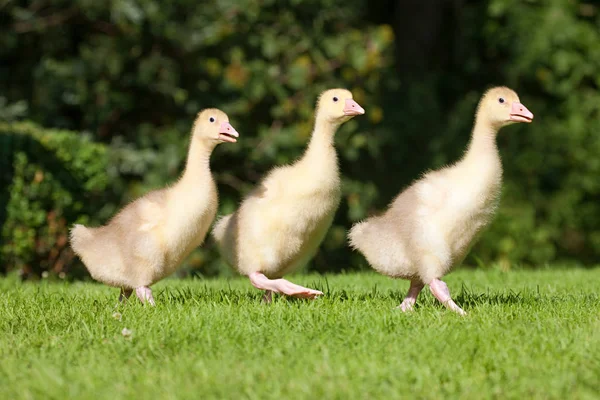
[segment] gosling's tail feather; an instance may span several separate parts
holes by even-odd
[[[221,251],[222,251],[226,239],[227,233],[229,229],[229,225],[233,214],[230,214],[219,218],[216,222],[212,231],[212,235],[218,246]]]
[[[350,246],[356,250],[361,250],[361,243],[365,232],[366,226],[365,222],[360,222],[353,225],[349,233],[348,234],[348,238]]]
[[[72,248],[76,254],[82,257],[85,250],[86,245],[91,242],[94,236],[93,230],[84,226],[80,224],[75,224],[70,231],[70,243]]]
[[[102,234],[101,228],[89,228],[79,224],[75,224],[70,232],[70,239],[71,247],[83,262],[92,277],[96,280],[115,286],[122,285],[116,276],[117,259],[113,243]]]
[[[352,227],[348,235],[349,243],[352,248],[362,254],[373,268],[377,269],[376,265],[379,258],[378,256],[380,252],[378,246],[373,240],[373,226],[365,221],[356,224]]]
[[[230,266],[235,267],[237,264],[237,225],[238,221],[237,214],[233,213],[222,217],[217,221],[213,230],[212,235],[217,245],[220,254]]]

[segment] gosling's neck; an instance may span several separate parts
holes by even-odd
[[[207,179],[212,179],[210,167],[210,156],[215,146],[210,139],[197,139],[192,137],[188,153],[185,169],[180,180],[180,184],[188,184],[195,186],[200,184]]]
[[[309,144],[303,158],[306,162],[318,164],[327,163],[335,163],[337,169],[337,154],[335,150],[334,143],[335,134],[339,126],[339,125],[324,118],[317,116]]]
[[[480,163],[482,158],[487,158],[493,161],[494,163],[499,162],[499,154],[496,139],[499,128],[493,124],[485,117],[478,115],[472,132],[471,139],[463,160],[468,161],[472,160]]]

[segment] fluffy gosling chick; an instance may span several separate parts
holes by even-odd
[[[384,213],[354,225],[349,234],[350,244],[364,255],[373,268],[383,274],[393,277],[407,279],[411,282],[408,294],[399,307],[404,311],[411,310],[424,285],[428,285],[433,295],[448,308],[462,315],[464,311],[452,300],[448,287],[440,278],[463,261],[471,246],[483,230],[491,221],[498,205],[501,190],[502,166],[496,143],[497,132],[503,127],[518,122],[530,123],[534,116],[520,101],[516,93],[507,87],[496,87],[486,92],[479,103],[470,145],[462,159],[454,164],[436,171],[429,172],[398,195]]]
[[[108,285],[121,288],[120,301],[128,298],[134,289],[139,300],[155,305],[150,286],[174,272],[178,266],[191,251],[202,243],[216,214],[218,203],[217,189],[210,170],[209,159],[214,147],[223,142],[235,142],[239,135],[229,122],[228,115],[217,109],[206,109],[198,114],[193,127],[185,170],[179,180],[171,186],[151,192],[127,205],[104,226],[92,228],[77,224],[71,229],[70,240],[72,248],[82,260],[93,278]]]
[[[339,126],[353,117],[364,113],[364,109],[354,101],[350,91],[342,89],[332,89],[321,94],[317,106],[314,129],[307,149],[302,157],[291,165],[276,167],[262,181],[244,200],[237,211],[218,220],[213,231],[213,235],[224,258],[242,274],[248,276],[255,287],[266,291],[265,300],[270,301],[272,292],[303,298],[314,298],[323,292],[296,285],[282,278],[286,274],[305,264],[312,258],[331,224],[341,198],[340,177],[337,155],[334,146],[334,136]]]

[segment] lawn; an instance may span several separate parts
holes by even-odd
[[[406,315],[396,309],[409,284],[369,273],[321,276],[317,275],[294,275],[293,281],[323,290],[326,296],[315,301],[291,301],[281,298],[267,305],[245,279],[195,280],[166,280],[154,287],[157,308],[144,307],[136,300],[117,307],[118,290],[93,283],[21,283],[13,278],[0,279],[0,398],[105,399],[189,398],[194,399],[339,399],[446,398],[479,399],[493,398],[586,399],[598,398],[600,386],[600,269],[574,269],[562,268],[533,271],[459,270],[445,279],[458,303],[469,313],[463,318],[439,306],[428,291],[423,291],[415,311]]]

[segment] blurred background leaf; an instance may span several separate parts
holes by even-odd
[[[336,137],[343,175],[343,201],[323,246],[308,268],[319,271],[338,271],[367,267],[363,258],[347,249],[345,233],[352,223],[384,208],[401,189],[427,169],[450,163],[462,154],[469,139],[475,106],[484,89],[501,84],[513,87],[536,116],[534,124],[503,129],[498,139],[505,169],[503,200],[498,216],[465,263],[472,265],[497,261],[508,268],[515,264],[539,266],[558,261],[592,265],[600,255],[599,107],[600,103],[600,8],[593,1],[535,0],[402,0],[374,2],[347,0],[177,1],[137,0],[101,2],[86,0],[9,1],[0,4],[0,111],[2,150],[2,271],[18,269],[26,276],[37,276],[44,271],[80,276],[82,269],[64,242],[68,226],[77,221],[99,225],[127,201],[176,179],[183,167],[192,120],[202,108],[216,106],[226,111],[243,138],[235,145],[218,146],[211,163],[220,189],[220,214],[233,211],[245,193],[274,165],[292,161],[301,154],[311,132],[314,103],[321,90],[339,86],[349,88],[368,113],[344,125]],[[229,272],[210,242],[191,256],[181,272],[209,275]]]

